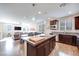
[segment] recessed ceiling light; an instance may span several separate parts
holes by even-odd
[[[50,19],[52,18],[47,18]]]
[[[35,17],[32,17],[32,20],[35,21]]]
[[[43,12],[39,11],[38,14],[41,14]]]
[[[70,12],[69,10],[68,14],[72,14],[71,10]]]

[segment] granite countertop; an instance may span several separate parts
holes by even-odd
[[[44,36],[33,36],[28,39],[27,42],[33,46],[36,46],[42,42],[43,42],[48,39],[57,35],[46,35]]]

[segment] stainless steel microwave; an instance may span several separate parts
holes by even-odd
[[[50,30],[56,30],[57,29],[57,25],[50,25]]]

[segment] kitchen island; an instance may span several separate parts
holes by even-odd
[[[27,56],[48,56],[54,48],[55,46],[55,35],[50,35],[46,36],[47,35],[43,36],[35,36],[31,37],[28,41],[27,39]]]

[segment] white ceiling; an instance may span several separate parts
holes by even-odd
[[[61,3],[43,3],[35,4],[34,8],[32,5],[32,3],[3,3],[5,4],[1,3],[0,4],[0,17],[9,17],[18,21],[20,20],[21,21],[29,21],[30,20],[31,22],[32,17],[35,17],[37,21],[41,20],[45,20],[50,17],[52,18],[56,18],[65,16],[70,15],[67,13],[71,12],[73,14],[79,12],[79,4],[78,3],[74,3],[68,4],[68,3],[63,7],[60,8],[59,5],[61,5]],[[38,11],[41,11],[42,13],[43,14],[38,14]]]

